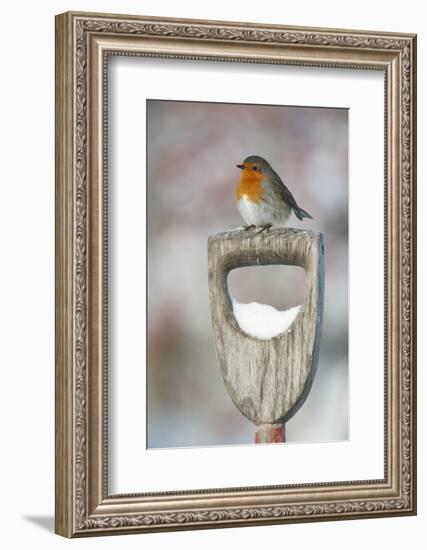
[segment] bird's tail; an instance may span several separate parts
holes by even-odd
[[[299,207],[295,207],[294,210],[295,214],[299,220],[303,220],[303,218],[308,218],[313,219],[311,215],[301,208]]]

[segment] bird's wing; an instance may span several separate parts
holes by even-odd
[[[294,209],[298,209],[299,208],[297,203],[291,192],[289,190],[284,184],[278,174],[274,173],[271,177],[271,192],[274,196],[275,199],[283,200],[285,202]]]

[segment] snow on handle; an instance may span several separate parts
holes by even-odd
[[[284,311],[280,311],[270,305],[255,302],[249,303],[239,303],[232,297],[233,312],[242,331],[253,337],[261,339],[271,339],[287,331],[295,319],[300,310],[301,306],[296,306]]]

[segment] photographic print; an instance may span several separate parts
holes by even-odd
[[[180,101],[149,99],[146,104],[147,122],[147,447],[152,448],[233,445],[275,442],[315,442],[348,440],[348,109],[334,108]],[[225,277],[224,311],[215,311],[223,293],[220,280],[214,290],[214,272],[221,260],[212,249],[208,259],[208,239],[213,249],[218,238],[233,248],[231,266]],[[324,257],[324,274],[318,265],[311,271],[300,257],[311,253],[315,239]],[[303,248],[291,260],[283,257],[290,238]],[[234,325],[223,331],[230,317]],[[262,246],[269,258],[261,256]],[[274,430],[266,435],[266,426]]]

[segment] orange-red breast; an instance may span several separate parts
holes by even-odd
[[[293,212],[299,220],[313,217],[300,207],[291,193],[279,176],[265,159],[259,156],[251,155],[246,158],[243,163],[236,166],[242,170],[236,191],[237,205],[240,213],[247,225],[245,229],[260,227],[262,231],[273,226],[284,226]]]

